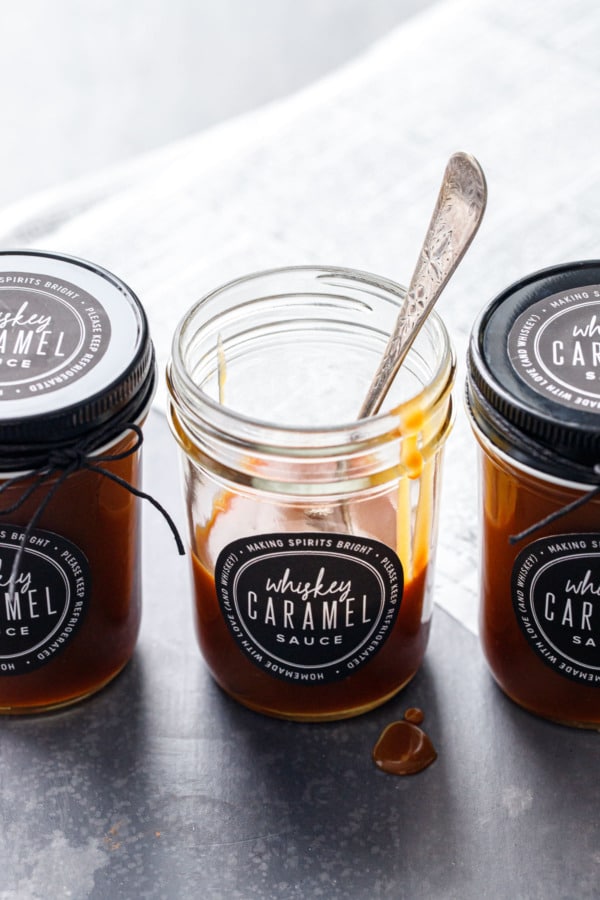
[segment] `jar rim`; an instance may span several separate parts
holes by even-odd
[[[324,283],[325,278],[343,279],[364,291],[366,297],[371,293],[382,293],[393,299],[399,307],[407,293],[402,286],[386,278],[346,267],[303,265],[268,269],[234,279],[202,296],[179,322],[173,337],[171,358],[167,367],[167,383],[171,403],[177,412],[178,420],[183,419],[192,432],[207,430],[244,443],[256,444],[266,451],[270,448],[284,452],[302,451],[308,447],[315,452],[374,439],[398,430],[404,425],[406,409],[417,404],[426,411],[440,403],[450,390],[454,378],[455,356],[446,327],[435,311],[430,314],[422,329],[423,333],[433,336],[439,352],[436,366],[428,382],[413,396],[392,409],[367,418],[321,426],[279,424],[252,417],[223,405],[209,396],[193,379],[183,360],[182,345],[195,319],[208,302],[242,285],[257,284],[268,278],[293,275],[312,276]],[[241,431],[244,435],[243,441],[238,437]],[[412,347],[407,359],[411,358]]]

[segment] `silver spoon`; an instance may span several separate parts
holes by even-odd
[[[446,168],[437,201],[405,299],[394,328],[360,411],[359,418],[366,418],[377,413],[397,373],[421,327],[468,248],[480,224],[486,207],[487,189],[484,174],[478,162],[467,153],[459,152],[451,156]]]
[[[474,157],[459,151],[451,157],[447,165],[437,200],[423,244],[405,299],[386,347],[359,414],[359,419],[376,415],[397,373],[421,327],[468,248],[481,222],[487,202],[487,187],[482,169]],[[333,508],[328,506],[309,509],[307,516],[314,523],[319,520],[331,520]],[[345,503],[338,509],[346,531],[352,532],[350,511]]]

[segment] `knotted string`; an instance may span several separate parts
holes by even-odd
[[[600,479],[600,464],[594,465],[590,468],[560,455],[553,449],[540,445],[533,439],[516,428],[499,414],[487,400],[476,384],[471,380],[467,387],[466,403],[475,421],[478,421],[473,412],[473,406],[469,396],[470,391],[477,403],[484,410],[485,416],[496,431],[506,437],[509,442],[523,450],[530,456],[551,465],[555,468],[561,467],[576,473],[582,482]],[[509,544],[515,544],[546,526],[583,506],[600,495],[600,484],[598,484],[571,503],[566,504],[522,531],[509,537]]]
[[[136,453],[144,442],[141,427],[133,423],[114,423],[72,447],[50,450],[46,462],[35,469],[7,479],[0,485],[0,495],[12,487],[26,481],[33,481],[12,504],[0,509],[0,515],[10,514],[23,506],[42,486],[59,473],[58,477],[41,500],[22,533],[9,580],[9,591],[12,596],[25,547],[38,521],[65,480],[76,472],[84,470],[96,472],[119,485],[136,497],[150,502],[163,516],[170,528],[175,540],[179,554],[184,555],[185,549],[177,528],[170,514],[155,498],[109,470],[102,464],[120,461]],[[119,453],[99,455],[93,455],[93,448],[100,444],[107,444],[119,437],[125,431],[133,431],[136,437],[132,445]]]

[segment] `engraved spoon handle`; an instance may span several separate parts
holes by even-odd
[[[361,419],[377,413],[398,370],[421,327],[470,244],[481,222],[487,201],[487,189],[484,175],[477,161],[470,155],[460,152],[454,154],[448,162],[436,204],[404,302],[378,368],[359,413]]]

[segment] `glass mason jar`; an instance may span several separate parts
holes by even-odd
[[[598,728],[600,717],[600,263],[591,261],[558,266],[531,275],[504,291],[483,312],[474,327],[468,356],[467,403],[480,452],[482,521],[480,635],[483,648],[494,679],[513,700],[534,714],[568,725]]]
[[[155,389],[156,366],[145,314],[136,296],[119,280],[96,265],[57,254],[23,251],[0,254],[0,713],[32,713],[66,706],[99,690],[123,668],[133,654],[140,622],[140,520],[139,499],[141,428]]]
[[[403,300],[405,290],[388,280],[348,269],[299,267],[260,273],[235,281],[208,294],[187,313],[176,331],[168,374],[171,428],[180,447],[192,553],[197,637],[205,660],[216,682],[237,701],[261,713],[298,720],[328,720],[358,715],[388,700],[412,678],[421,663],[427,642],[432,609],[432,581],[442,449],[452,422],[453,353],[444,325],[435,314],[428,319],[398,375],[381,414],[358,422],[356,417]]]

